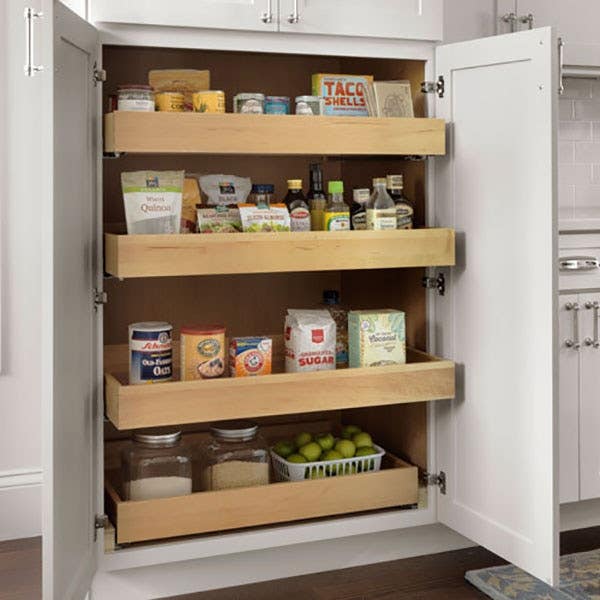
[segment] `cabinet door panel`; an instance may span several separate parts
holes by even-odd
[[[446,295],[435,300],[439,351],[457,361],[457,397],[437,410],[437,468],[447,475],[447,493],[438,495],[438,513],[440,521],[550,584],[558,583],[558,450],[556,430],[558,407],[557,309],[555,139],[557,67],[557,43],[550,28],[452,44],[437,50],[436,75],[445,77],[445,95],[437,101],[437,115],[448,122],[448,155],[436,162],[436,225],[454,226],[457,236],[457,266],[450,274]]]
[[[168,2],[161,0],[138,0],[129,2],[121,0],[91,0],[91,22],[101,22],[207,28],[234,30],[277,31],[278,13],[278,0],[172,0]],[[267,19],[270,13],[271,19]]]
[[[357,36],[380,37],[403,39],[441,40],[443,31],[443,0],[373,0],[367,3],[357,0],[280,0],[280,31],[304,33]],[[296,23],[293,18],[295,6],[298,7]]]
[[[600,38],[598,34],[598,24],[600,20],[600,2],[585,0],[572,0],[568,2],[543,0],[517,0],[517,11],[519,15],[533,14],[535,27],[553,26],[565,42],[564,55],[566,65],[587,66],[600,66]]]
[[[95,346],[98,319],[93,306],[97,251],[95,234],[97,129],[100,100],[93,82],[93,73],[99,50],[97,31],[57,1],[43,0],[42,38],[45,43],[41,52],[45,70],[37,76],[44,78],[44,106],[52,109],[44,120],[46,128],[33,143],[46,143],[48,160],[40,172],[47,181],[47,193],[40,201],[41,219],[43,224],[42,291],[44,303],[42,342],[42,390],[44,455],[43,518],[44,600],[82,600],[89,589],[96,565],[96,546],[94,542],[94,520],[99,474],[96,467],[96,429],[99,398],[98,361]]]
[[[581,341],[581,321],[582,311],[576,311],[578,300],[578,295],[561,295],[559,299],[559,479],[560,503],[573,502],[579,500],[579,380],[580,373],[579,366],[581,350],[571,345],[577,337]],[[579,321],[580,325],[575,332],[575,327]]]
[[[581,376],[579,437],[580,449],[580,481],[581,501],[600,497],[600,348],[595,347],[594,342],[598,341],[599,313],[600,294],[581,294],[580,299],[582,318],[581,324],[583,340],[581,351]]]

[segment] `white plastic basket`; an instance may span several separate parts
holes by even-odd
[[[276,479],[280,481],[298,481],[317,478],[339,476],[359,473],[380,471],[381,461],[386,452],[381,446],[373,445],[378,454],[327,461],[296,463],[290,462],[278,455],[271,449],[272,462]]]

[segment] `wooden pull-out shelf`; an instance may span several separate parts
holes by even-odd
[[[106,152],[151,153],[183,153],[289,155],[442,155],[445,151],[445,121],[438,119],[418,118],[330,117],[325,116],[311,117],[292,115],[203,114],[195,113],[140,112],[116,112],[104,115],[104,148]]]
[[[293,482],[276,483],[264,486],[208,492],[200,492],[185,496],[154,500],[127,502],[122,500],[118,492],[118,477],[113,471],[106,474],[106,510],[117,531],[117,543],[128,543],[221,531],[395,507],[416,504],[418,500],[418,468],[387,453],[380,472]]]
[[[119,278],[288,272],[297,272],[415,267],[450,266],[455,265],[455,237],[452,228],[381,231],[193,234],[158,235],[129,235],[105,234],[105,271]]]
[[[105,374],[106,406],[107,416],[117,429],[126,430],[149,427],[209,422],[222,420],[259,417],[410,403],[454,398],[454,363],[410,349],[407,364],[390,366],[304,373],[283,373],[257,377],[225,378],[187,382],[178,381],[151,385],[127,385],[128,375],[122,374]]]

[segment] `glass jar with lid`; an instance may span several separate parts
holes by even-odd
[[[185,495],[192,493],[192,453],[182,440],[181,430],[172,432],[156,434],[150,433],[134,433],[132,444],[123,451],[122,460],[123,488],[125,500],[145,500]]]
[[[122,85],[118,86],[117,110],[122,111],[144,111],[153,112],[155,109],[155,101],[153,87],[146,85]]]
[[[210,427],[211,439],[205,449],[202,464],[202,484],[203,490],[217,490],[265,485],[269,483],[270,467],[269,449],[266,443],[258,433],[258,427],[255,423],[248,421],[230,421],[216,424]]]

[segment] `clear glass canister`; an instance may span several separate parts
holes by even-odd
[[[217,490],[265,485],[269,483],[270,469],[270,460],[268,447],[266,443],[258,433],[258,425],[248,421],[232,421],[219,423],[211,427],[211,440],[204,450],[202,464],[202,486],[204,490]]]
[[[123,85],[118,87],[117,104],[117,110],[122,111],[144,111],[153,112],[155,109],[155,102],[154,93],[152,87],[145,85]]]
[[[132,444],[123,451],[122,459],[123,491],[126,500],[143,500],[179,496],[192,493],[192,451],[184,444],[180,431],[160,434],[140,433],[134,434]]]

